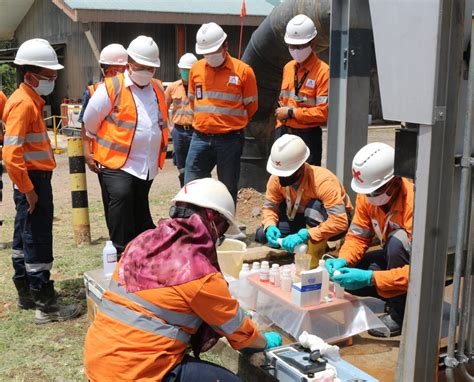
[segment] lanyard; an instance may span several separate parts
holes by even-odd
[[[377,220],[373,218],[370,220],[372,220],[372,224],[374,228],[375,232],[381,243],[382,246],[384,243],[383,238],[385,235],[390,222],[390,220],[396,213],[396,211],[395,211],[388,215],[384,226],[383,233],[380,229],[380,227]]]
[[[295,92],[295,96],[298,96],[300,90],[309,73],[309,70],[306,69],[300,81],[298,83],[298,75],[297,77],[298,68],[295,67],[294,82]]]
[[[288,220],[293,221],[295,217],[301,201],[303,193],[304,193],[304,189],[299,190],[297,194],[296,200],[293,209],[291,203],[290,190],[289,186],[285,187],[286,193],[287,214]]]

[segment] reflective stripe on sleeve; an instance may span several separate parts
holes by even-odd
[[[99,306],[99,310],[106,315],[116,320],[141,330],[169,338],[178,340],[186,344],[190,339],[190,334],[187,333],[175,326],[167,324],[158,319],[147,316],[129,309],[104,298]]]
[[[326,209],[327,213],[331,215],[345,214],[346,212],[346,210],[345,205],[341,204],[340,204],[333,206]]]
[[[31,272],[31,273],[43,271],[48,271],[52,269],[52,262],[48,263],[35,263],[33,264],[29,263],[25,263],[25,267],[27,272]]]
[[[4,146],[22,145],[24,142],[24,137],[18,136],[4,136]]]
[[[363,238],[371,238],[375,235],[374,234],[372,231],[365,228],[363,228],[353,223],[351,223],[349,230],[356,235]]]
[[[210,113],[226,115],[237,116],[246,117],[247,115],[247,110],[243,109],[237,109],[220,107],[210,106],[195,106],[194,113],[204,112],[205,113]]]
[[[195,99],[195,97],[194,93],[188,93],[188,99],[193,100]]]
[[[316,105],[323,104],[328,102],[328,97],[326,96],[319,96],[317,97],[316,98]]]
[[[101,137],[97,136],[96,139],[97,144],[109,149],[127,154],[128,154],[129,148],[121,145],[117,143],[111,142]]]
[[[175,115],[192,115],[190,116],[194,115],[193,111],[192,110],[180,109],[174,112]]]
[[[177,312],[169,310],[153,304],[140,297],[134,293],[128,293],[123,286],[119,286],[115,280],[111,280],[110,287],[110,291],[131,300],[147,310],[170,324],[184,326],[191,328],[198,329],[202,322],[201,318],[195,315],[191,314]]]
[[[244,104],[247,105],[251,103],[251,102],[258,101],[258,96],[249,96],[251,97],[247,97],[243,99]]]
[[[41,132],[43,133],[30,133],[26,134],[24,142],[27,143],[34,143],[45,142],[49,142],[49,138],[46,132]]]
[[[263,203],[263,208],[269,208],[274,210],[278,210],[278,206],[272,201],[268,199],[265,199]]]
[[[53,158],[52,157],[51,151],[47,150],[49,151],[34,151],[24,152],[23,157],[25,161],[40,160],[44,160]]]
[[[242,308],[239,307],[236,313],[230,320],[225,323],[221,325],[212,325],[211,327],[216,330],[220,330],[226,334],[231,334],[235,332],[242,324],[246,316],[245,313]]]

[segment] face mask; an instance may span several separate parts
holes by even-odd
[[[216,53],[203,56],[205,57],[208,64],[212,67],[217,67],[221,65],[224,61],[225,59],[225,55],[222,53],[224,52],[218,52],[220,53]]]
[[[289,52],[293,59],[300,63],[304,62],[310,55],[312,53],[312,49],[311,46],[308,46],[302,49],[289,48]]]
[[[39,82],[38,86],[32,88],[35,90],[37,94],[42,96],[46,96],[52,93],[54,89],[55,85],[55,81],[45,80],[38,80]]]
[[[189,76],[190,70],[188,69],[180,69],[180,73],[182,80],[187,82],[189,80]]]
[[[367,199],[370,204],[377,206],[382,206],[386,204],[390,201],[391,197],[391,195],[388,195],[386,192],[374,197],[367,196]]]
[[[129,73],[130,77],[134,83],[140,86],[147,86],[151,81],[154,75],[155,71],[151,72],[147,70],[143,70],[133,71],[129,70]]]
[[[299,178],[299,173],[297,170],[295,173],[290,176],[286,177],[279,177],[280,186],[285,187],[289,186],[297,182]]]

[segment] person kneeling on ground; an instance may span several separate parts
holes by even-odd
[[[400,335],[403,321],[408,284],[411,247],[413,203],[414,199],[413,184],[403,178],[394,176],[394,149],[383,143],[371,143],[360,149],[353,159],[352,168],[353,177],[351,185],[353,190],[358,193],[355,214],[344,243],[339,253],[339,258],[326,260],[326,266],[333,280],[355,295],[362,296],[371,296],[383,299],[386,303],[386,313],[380,318],[390,331],[390,336]],[[375,235],[379,239],[382,249],[366,252]],[[373,328],[368,334],[379,337],[385,336],[382,332]]]
[[[310,241],[318,246],[323,253],[329,239],[336,240],[342,237],[347,231],[350,221],[350,215],[353,209],[350,200],[338,178],[330,171],[322,167],[309,165],[306,161],[309,156],[309,149],[301,138],[295,135],[285,134],[273,143],[270,157],[267,164],[267,171],[272,174],[268,182],[263,209],[262,226],[256,231],[256,241],[264,244],[268,242],[272,247],[279,247],[277,239],[284,237],[281,245],[283,249],[293,252],[296,245]]]
[[[90,381],[217,381],[241,381],[238,377],[225,368],[198,359],[199,353],[210,349],[220,336],[225,336],[234,349],[262,350],[281,345],[281,336],[275,332],[260,333],[252,321],[239,306],[238,302],[231,296],[217,261],[216,245],[229,227],[236,229],[234,219],[235,211],[233,198],[223,183],[211,178],[204,178],[189,183],[182,188],[173,200],[175,204],[170,211],[171,218],[161,220],[156,228],[142,233],[129,244],[113,275],[109,289],[104,294],[101,306],[93,323],[89,329],[85,341],[85,372]],[[196,358],[186,355],[187,344],[192,346]]]

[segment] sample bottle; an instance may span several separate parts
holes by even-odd
[[[269,282],[269,276],[270,270],[268,261],[263,261],[262,264],[260,271],[260,275],[259,278],[261,282]]]
[[[260,262],[253,262],[251,272],[251,274],[259,274],[260,270]]]
[[[279,288],[281,285],[281,283],[280,268],[278,264],[274,264],[277,265],[276,270],[274,277],[274,286]]]
[[[334,293],[335,297],[340,299],[344,299],[344,287],[343,287],[334,281],[333,285],[334,289]],[[333,275],[339,275],[342,273],[338,270],[334,271]]]
[[[291,292],[291,288],[292,282],[291,277],[291,273],[290,269],[283,269],[283,272],[281,276],[281,289],[285,292]]]
[[[103,272],[105,277],[111,277],[115,269],[115,267],[117,263],[117,253],[116,249],[113,244],[112,241],[106,241],[106,245],[104,246],[103,253]]]
[[[250,268],[249,264],[245,263],[244,263],[240,272],[239,273],[239,280],[246,278],[251,274]]]
[[[328,272],[325,266],[325,260],[319,260],[319,265],[317,269],[321,270],[322,274],[321,298],[321,301],[325,301],[326,298],[329,297],[329,281],[330,277]]]
[[[270,271],[269,278],[270,284],[275,285],[275,280],[276,274],[279,274],[279,265],[277,264],[273,264],[271,269]]]

